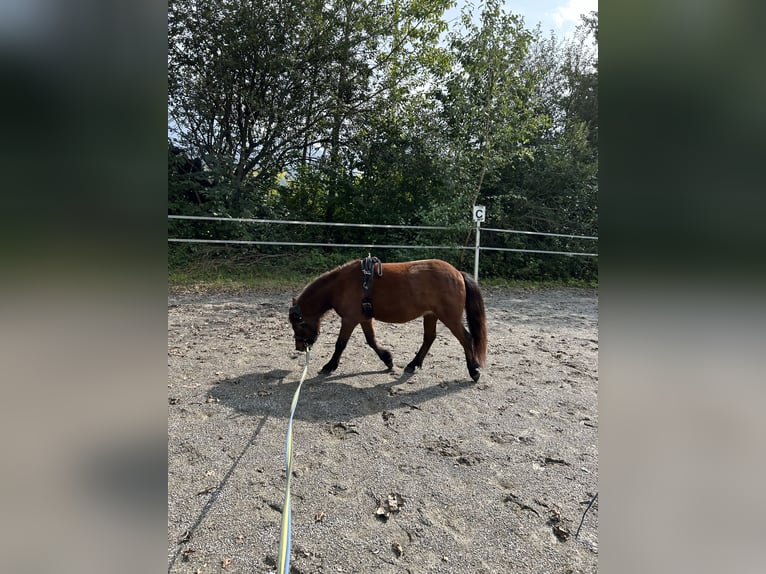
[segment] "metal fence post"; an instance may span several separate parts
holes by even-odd
[[[479,276],[479,262],[480,240],[480,221],[476,220],[476,235],[475,252],[474,273],[474,277],[478,284]]]
[[[473,218],[476,223],[475,259],[474,266],[474,277],[477,282],[479,281],[479,263],[480,241],[480,223],[485,220],[486,211],[485,206],[475,205],[473,207]]]

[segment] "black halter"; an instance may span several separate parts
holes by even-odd
[[[297,324],[298,329],[301,331],[300,336],[295,328],[295,334],[294,339],[312,346],[317,337],[317,332],[314,327],[305,322],[303,319],[302,311],[299,305],[296,304],[289,308],[289,320]]]

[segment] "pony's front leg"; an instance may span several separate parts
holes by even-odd
[[[328,374],[335,370],[338,366],[340,357],[347,344],[350,337],[354,329],[358,323],[346,319],[342,319],[341,327],[339,335],[335,345],[335,351],[328,363],[322,367],[320,373],[324,374]]]

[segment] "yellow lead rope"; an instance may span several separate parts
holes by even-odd
[[[288,425],[286,441],[286,486],[280,531],[280,538],[278,568],[277,572],[281,574],[289,574],[289,568],[291,544],[291,517],[290,490],[292,470],[292,429],[293,417],[298,401],[301,388],[308,371],[310,356],[310,347],[306,348],[306,359],[300,381],[293,397]]]

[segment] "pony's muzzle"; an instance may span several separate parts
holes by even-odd
[[[295,343],[295,347],[297,351],[301,351],[302,352],[306,351],[307,347],[307,345],[306,341],[302,340],[296,340]]]

